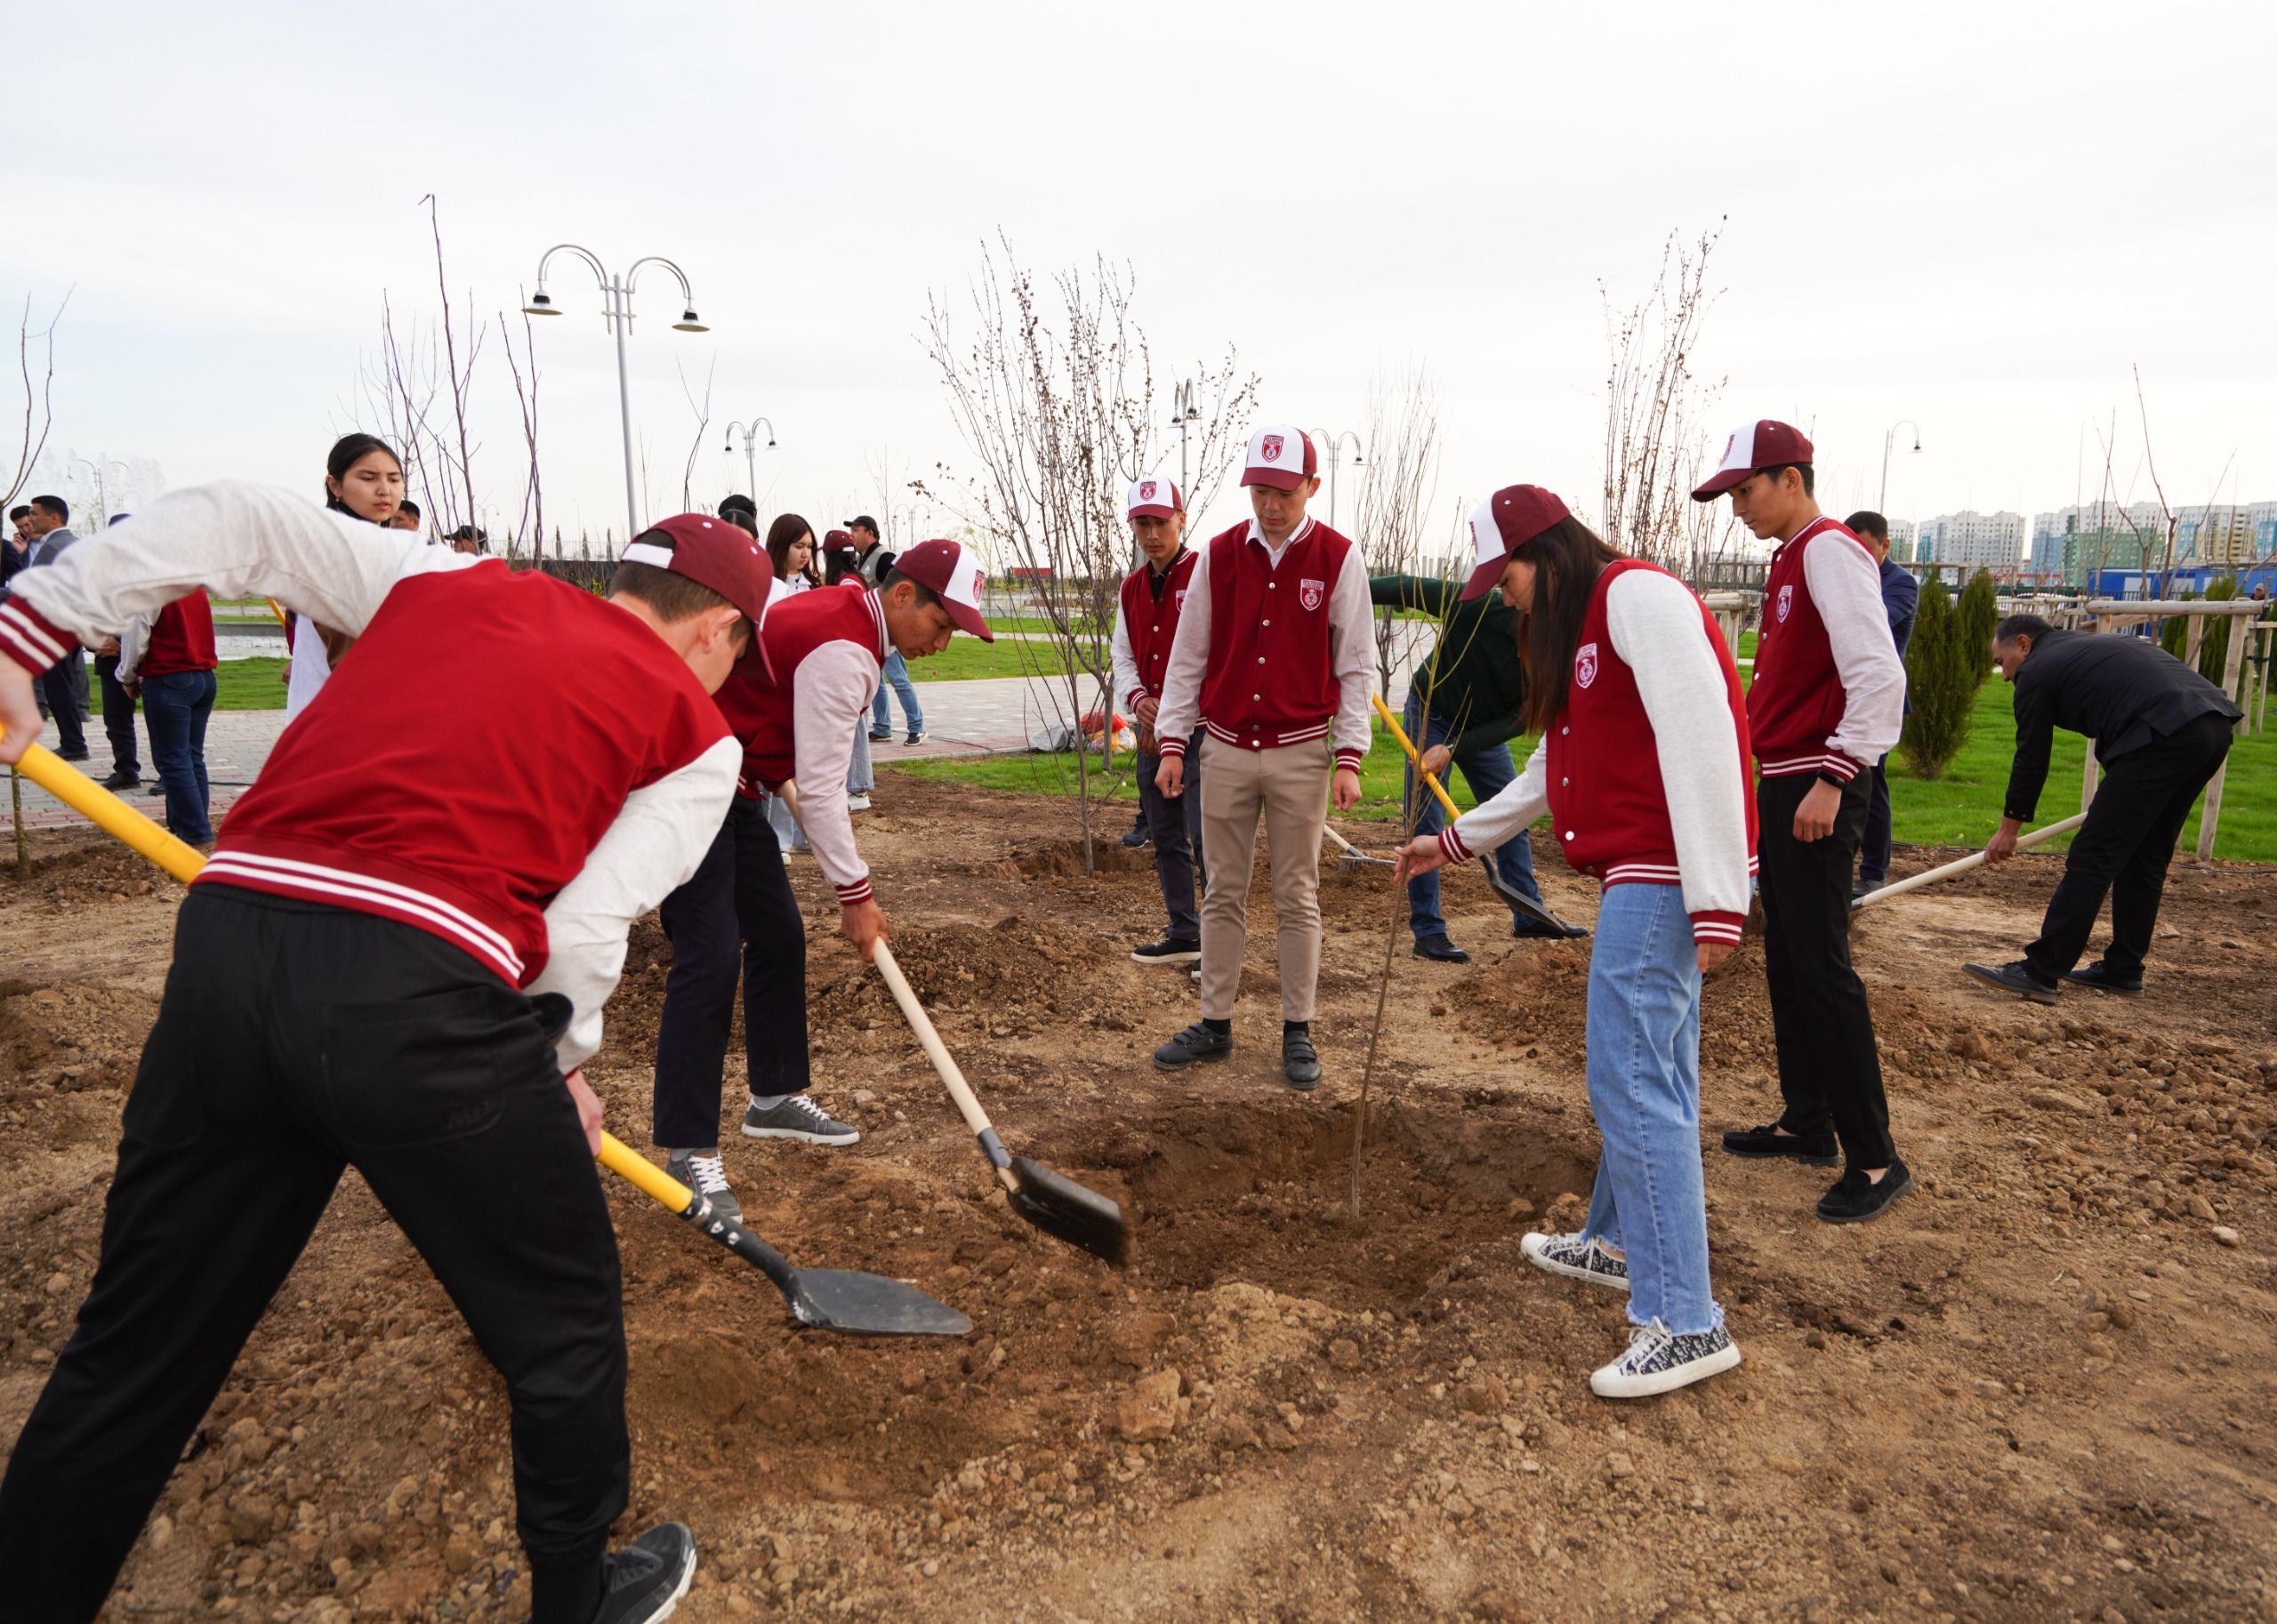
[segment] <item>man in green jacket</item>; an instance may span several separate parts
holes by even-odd
[[[1476,800],[1483,803],[1511,783],[1517,776],[1508,743],[1520,735],[1525,679],[1516,639],[1517,615],[1495,592],[1468,603],[1458,602],[1460,582],[1404,574],[1371,577],[1370,592],[1374,606],[1419,610],[1442,620],[1440,641],[1412,679],[1402,726],[1422,752],[1424,766],[1444,783],[1450,763],[1460,768]],[[1409,881],[1414,955],[1440,962],[1467,963],[1469,954],[1451,941],[1440,908],[1439,875],[1435,870]],[[1500,876],[1519,894],[1539,901],[1528,835],[1522,831],[1492,854]],[[1415,834],[1434,834],[1444,825],[1441,806],[1416,781],[1411,767],[1404,792],[1410,801],[1422,794]],[[1559,938],[1561,933],[1518,915],[1514,908],[1512,936]]]

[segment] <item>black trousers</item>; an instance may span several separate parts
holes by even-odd
[[[1862,771],[1845,786],[1831,834],[1814,842],[1797,841],[1791,829],[1798,807],[1818,779],[1810,775],[1758,779],[1759,885],[1765,916],[1765,961],[1784,1111],[1780,1123],[1793,1134],[1814,1134],[1831,1125],[1849,1166],[1869,1169],[1889,1166],[1895,1155],[1870,1006],[1849,957],[1850,880],[1871,793],[1869,776]]]
[[[1892,808],[1887,774],[1887,753],[1870,770],[1871,781],[1869,806],[1863,827],[1858,868],[1861,878],[1877,880],[1887,879],[1892,855]]]
[[[117,679],[117,655],[97,655],[93,662],[99,684],[104,729],[111,748],[114,771],[140,776],[135,700]]]
[[[58,752],[68,756],[79,756],[86,752],[84,668],[82,654],[76,649],[38,677],[36,686],[47,710],[56,722],[59,735]]]
[[[717,1146],[725,1058],[739,980],[744,1000],[748,1086],[753,1096],[772,1097],[803,1091],[809,1083],[805,928],[776,836],[758,802],[738,796],[694,877],[665,898],[659,914],[674,952],[660,1017],[653,1102],[653,1142],[674,1149],[705,1149]]]
[[[2113,934],[2103,959],[2121,977],[2138,977],[2152,938],[2168,868],[2190,808],[2228,753],[2234,727],[2227,719],[2209,714],[2104,765],[2104,776],[2067,854],[2065,872],[2047,909],[2040,937],[2025,949],[2026,964],[2044,981],[2056,982],[2080,959],[2108,890]]]
[[[1176,800],[1163,797],[1155,781],[1161,756],[1141,751],[1135,757],[1141,822],[1150,828],[1155,853],[1155,865],[1168,917],[1168,937],[1197,944],[1201,937],[1196,898],[1207,887],[1202,842],[1199,776],[1201,729],[1197,728],[1188,743],[1182,793]]]
[[[626,1504],[629,1463],[618,1257],[598,1173],[532,1001],[456,949],[408,925],[216,885],[198,885],[182,905],[162,1003],[126,1106],[93,1287],[0,1480],[0,1564],[11,1624],[93,1620],[187,1443],[323,1212],[345,1165],[355,1166],[447,1290],[510,1393],[519,1531],[531,1559],[533,1619],[586,1620],[597,1604],[607,1531]]]

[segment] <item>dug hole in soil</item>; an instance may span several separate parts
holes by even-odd
[[[2273,882],[2254,871],[2177,864],[2144,998],[2070,992],[2051,1009],[1993,996],[1958,976],[1963,959],[2007,960],[2032,935],[2058,864],[2037,856],[1861,914],[1853,944],[1874,1003],[1896,1136],[1920,1186],[1876,1225],[1835,1229],[1810,1213],[1831,1173],[1705,1154],[1716,1283],[1746,1363],[1670,1397],[1616,1407],[1589,1395],[1586,1376],[1626,1340],[1619,1298],[1526,1267],[1519,1236],[1578,1226],[1597,1151],[1581,1067],[1589,943],[1517,942],[1475,874],[1447,875],[1447,914],[1468,967],[1417,961],[1384,872],[1323,869],[1322,1089],[1299,1097],[1280,1082],[1270,896],[1259,875],[1232,1058],[1183,1077],[1153,1071],[1147,1052],[1196,1014],[1188,978],[1127,959],[1163,922],[1149,859],[1105,839],[1086,878],[1063,804],[886,775],[859,831],[904,967],[1012,1146],[1122,1201],[1138,1240],[1125,1272],[1050,1241],[1013,1218],[882,986],[836,935],[836,907],[806,859],[792,870],[809,919],[817,1096],[865,1134],[851,1150],[728,1138],[728,1166],[753,1226],[798,1261],[903,1276],[972,1314],[967,1339],[871,1343],[797,1331],[761,1278],[611,1178],[624,1274],[635,1478],[624,1535],[665,1516],[694,1525],[704,1560],[680,1617],[985,1620],[2277,1620],[2273,1121],[2277,1122]],[[176,1472],[109,1609],[113,1620],[519,1619],[526,1612],[500,1386],[423,1266],[351,1173]],[[0,863],[0,1437],[21,1426],[91,1278],[122,1104],[157,1000],[181,888],[92,832],[40,833],[28,872]],[[1750,943],[1707,986],[1702,1035],[1706,1135],[1778,1111],[1758,950]],[[639,926],[594,1078],[619,1137],[646,1144],[650,1063],[669,949],[652,919]],[[1357,1221],[1346,1211],[1359,1082],[1388,938],[1389,1010],[1372,1078]],[[1596,889],[1542,856],[1551,905],[1587,921]],[[1951,854],[1900,851],[1901,873]]]

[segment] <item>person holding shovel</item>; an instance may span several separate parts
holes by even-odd
[[[793,784],[792,800],[822,874],[838,895],[843,934],[865,955],[886,928],[855,841],[845,785],[857,723],[877,691],[888,648],[918,658],[939,653],[958,626],[993,641],[980,612],[981,567],[959,543],[941,540],[908,550],[874,590],[858,579],[776,600],[766,617],[755,655],[720,690],[716,703],[744,752],[736,799],[697,872],[664,903],[662,917],[675,952],[660,1024],[653,1095],[654,1143],[668,1150],[668,1171],[728,1212],[741,1215],[718,1148],[724,1062],[740,978],[745,1021],[749,1102],[741,1120],[744,1136],[837,1146],[858,1142],[860,1132],[811,1101],[805,989],[806,942],[803,920],[760,797]]]
[[[1603,881],[1587,994],[1587,1087],[1603,1146],[1585,1227],[1575,1235],[1527,1235],[1522,1250],[1541,1269],[1627,1292],[1632,1334],[1628,1350],[1591,1374],[1591,1390],[1611,1399],[1661,1394],[1735,1367],[1741,1357],[1711,1292],[1699,1128],[1698,1037],[1702,977],[1737,946],[1748,907],[1756,825],[1746,792],[1747,720],[1734,664],[1711,615],[1681,582],[1653,564],[1618,556],[1544,488],[1521,485],[1497,491],[1470,519],[1476,566],[1463,591],[1469,599],[1496,587],[1517,612],[1528,678],[1525,720],[1543,736],[1517,782],[1436,835],[1418,836],[1403,848],[1395,878],[1403,880],[1497,846],[1547,812],[1567,863]]]
[[[721,520],[686,514],[632,539],[606,601],[565,583],[320,511],[281,490],[221,483],[170,494],[93,545],[34,574],[0,609],[0,760],[18,760],[39,732],[28,676],[67,649],[203,586],[227,599],[265,594],[360,640],[235,807],[179,913],[173,962],[128,1103],[93,1288],[0,1481],[0,1564],[12,1621],[92,1620],[182,1451],[324,1212],[344,1168],[353,1165],[433,1270],[505,1382],[533,1624],[658,1620],[689,1587],[696,1556],[688,1529],[668,1523],[608,1554],[630,1479],[619,1258],[596,1166],[601,1108],[582,1077],[624,961],[629,924],[694,872],[733,798],[738,751],[710,696],[750,648],[769,583],[759,544]],[[512,692],[512,704],[468,704],[465,694]]]
[[[1145,560],[1122,584],[1113,639],[1112,689],[1133,712],[1138,725],[1136,771],[1142,826],[1155,845],[1158,879],[1168,914],[1168,931],[1161,940],[1136,947],[1130,956],[1143,966],[1191,964],[1202,957],[1196,885],[1207,885],[1201,843],[1201,795],[1197,782],[1187,781],[1179,798],[1165,797],[1156,782],[1161,759],[1155,729],[1167,664],[1199,556],[1182,543],[1185,512],[1179,486],[1165,478],[1147,478],[1133,483],[1127,499],[1127,519]],[[1187,739],[1188,759],[1198,758],[1200,730]]]
[[[1319,956],[1318,856],[1329,800],[1347,811],[1360,800],[1359,766],[1370,746],[1373,655],[1365,571],[1350,540],[1310,519],[1305,508],[1319,486],[1316,448],[1299,430],[1273,426],[1250,438],[1242,483],[1250,491],[1254,519],[1211,540],[1192,576],[1172,646],[1155,725],[1161,758],[1156,787],[1169,800],[1184,793],[1188,740],[1198,727],[1209,736],[1201,747],[1203,833],[1217,880],[1205,889],[1202,915],[1202,1017],[1154,1051],[1155,1066],[1173,1071],[1231,1054],[1231,1020],[1246,943],[1246,904],[1260,813],[1268,826],[1281,995],[1283,1071],[1291,1088],[1312,1090],[1322,1074],[1311,1034]]]

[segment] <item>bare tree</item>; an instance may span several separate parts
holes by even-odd
[[[503,312],[498,315],[503,353],[512,381],[523,430],[527,464],[519,530],[533,538],[533,558],[543,557],[543,495],[537,448],[539,373],[535,364],[529,316],[522,316],[524,361],[517,363],[511,334]],[[557,527],[554,543],[554,557],[561,558],[560,536]]]
[[[693,477],[696,462],[706,443],[712,408],[712,382],[716,369],[716,355],[707,371],[705,387],[700,400],[690,387],[683,366],[678,370],[684,395],[696,419],[696,427],[683,470],[682,512],[693,512],[696,508],[692,494]]]
[[[0,509],[11,504],[24,489],[44,448],[52,423],[52,391],[54,371],[54,335],[72,294],[68,291],[43,327],[34,328],[31,295],[27,294],[19,326],[19,372],[24,401],[22,424],[14,467],[0,496]],[[32,355],[36,345],[41,352],[36,382]]]
[[[1692,574],[1702,534],[1689,499],[1704,452],[1703,422],[1723,386],[1723,379],[1705,382],[1694,372],[1693,358],[1706,317],[1718,295],[1706,289],[1707,265],[1722,230],[1720,223],[1686,245],[1673,230],[1664,243],[1662,261],[1649,293],[1618,316],[1601,281],[1610,354],[1602,516],[1603,535],[1614,548],[1682,574]]]
[[[1425,368],[1419,364],[1390,375],[1379,374],[1371,381],[1368,400],[1367,455],[1357,511],[1356,539],[1371,575],[1420,573],[1427,511],[1435,506],[1440,446],[1436,390]],[[1394,609],[1386,607],[1379,614],[1374,627],[1380,692],[1389,695],[1400,655],[1401,628],[1415,623],[1397,619]]]
[[[455,486],[464,490],[466,523],[475,523],[479,506],[472,478],[475,446],[470,440],[468,414],[472,380],[485,328],[474,318],[472,292],[468,293],[467,321],[471,341],[464,366],[459,363],[440,233],[438,200],[431,192],[422,198],[430,215],[430,232],[434,247],[440,324],[445,365],[442,380],[452,408],[454,437],[448,443],[437,437],[455,475]]]
[[[940,296],[929,297],[925,344],[946,390],[952,414],[977,466],[966,476],[939,465],[942,492],[913,480],[916,494],[942,500],[1008,557],[1049,631],[1042,640],[1018,642],[1063,731],[1076,741],[1075,798],[1086,872],[1092,871],[1092,781],[1082,721],[1088,709],[1111,719],[1111,636],[1119,586],[1133,554],[1122,507],[1129,482],[1155,469],[1158,450],[1154,377],[1147,338],[1131,316],[1130,270],[1101,259],[1041,280],[1021,267],[1002,235],[969,285],[973,334],[968,341]],[[1204,438],[1203,463],[1214,487],[1254,398],[1255,378],[1241,380],[1231,348],[1199,392],[1239,404],[1240,422],[1223,412]]]

